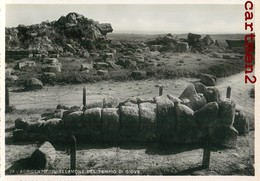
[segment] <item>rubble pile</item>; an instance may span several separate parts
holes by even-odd
[[[9,51],[23,51],[35,54],[35,56],[47,56],[57,54],[65,55],[70,53],[74,55],[84,55],[85,49],[92,50],[104,48],[109,43],[106,37],[107,33],[111,33],[113,31],[112,26],[108,23],[102,24],[96,21],[87,18],[82,15],[75,13],[69,13],[68,15],[62,16],[56,21],[49,22],[47,21],[37,24],[28,26],[22,25],[12,28],[6,28],[6,47],[7,55],[9,55]]]

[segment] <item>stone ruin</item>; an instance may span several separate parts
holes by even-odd
[[[100,23],[77,13],[71,12],[65,16],[61,16],[57,21],[48,22],[50,21],[45,21],[39,24],[29,25],[31,26],[19,25],[18,27],[6,28],[5,30],[6,44],[6,54],[8,58],[17,59],[25,58],[29,56],[29,55],[36,58],[39,57],[43,58],[48,57],[60,55],[76,55],[83,56],[87,53],[86,49],[89,50],[103,49],[109,42],[106,37],[107,33],[111,33],[113,29],[110,23]]]
[[[191,143],[198,143],[205,137],[210,136],[213,143],[220,146],[231,148],[236,146],[237,137],[239,133],[233,126],[235,119],[243,120],[247,119],[241,115],[242,113],[236,112],[236,103],[232,100],[228,98],[222,99],[217,88],[206,88],[203,84],[198,82],[190,85],[183,91],[179,98],[171,95],[157,97],[148,99],[140,98],[132,98],[120,103],[118,98],[106,98],[102,101],[88,105],[82,108],[75,106],[69,108],[65,106],[58,105],[56,110],[53,114],[34,122],[29,122],[19,117],[15,122],[15,129],[13,133],[13,137],[14,141],[49,141],[59,143],[64,143],[68,134],[73,134],[77,138],[77,142],[124,142],[128,141],[133,142]],[[241,123],[239,129],[241,132]]]
[[[174,36],[170,34],[168,34],[162,37],[158,37],[154,39],[150,40],[146,42],[149,47],[151,51],[160,51],[158,52],[167,51],[171,51],[181,53],[185,52],[202,53],[209,53],[217,51],[217,52],[221,52],[226,51],[228,44],[234,43],[233,42],[233,40],[226,40],[224,46],[221,40],[218,40],[214,41],[212,37],[209,35],[205,35],[202,39],[202,35],[198,34],[190,33],[188,33],[186,38],[179,38],[178,36]]]

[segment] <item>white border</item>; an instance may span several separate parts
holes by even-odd
[[[259,96],[260,88],[259,84],[260,80],[260,71],[259,67],[260,63],[259,51],[260,45],[260,40],[258,36],[260,31],[259,23],[260,17],[260,2],[257,0],[251,0],[254,4],[255,10],[254,18],[255,22],[256,45],[255,72],[256,77],[258,78],[255,89],[256,94],[255,103],[255,176],[5,176],[5,161],[4,163],[5,155],[5,135],[4,106],[1,106],[1,117],[0,129],[1,133],[0,138],[0,143],[1,159],[0,166],[1,170],[0,175],[0,180],[28,180],[32,181],[49,180],[67,180],[71,181],[78,180],[99,180],[110,179],[114,181],[121,181],[122,179],[133,180],[147,180],[151,181],[164,180],[193,180],[212,180],[216,181],[220,180],[224,181],[237,180],[258,181],[260,172],[259,153],[259,136],[260,121],[259,123],[260,111],[257,109],[260,107]],[[5,5],[8,4],[77,4],[244,4],[246,0],[179,0],[73,0],[75,1],[67,0],[22,0],[6,0],[1,3],[0,16],[0,30],[1,34],[0,39],[1,43],[0,54],[0,76],[1,80],[0,89],[0,97],[1,105],[4,105],[4,90],[4,70],[5,66],[4,62],[4,58],[5,50],[4,52],[5,42],[4,38],[5,22]]]
[[[66,4],[242,4],[245,2],[241,0],[181,0],[183,1],[177,0],[73,0],[75,1],[67,0],[34,0],[36,1],[30,0],[5,0],[5,3],[8,4],[61,4],[59,3]]]

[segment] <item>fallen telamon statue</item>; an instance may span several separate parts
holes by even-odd
[[[119,99],[115,98],[104,99],[102,102],[81,108],[75,106],[70,108],[64,106],[58,105],[54,114],[48,118],[43,118],[35,122],[28,122],[20,118],[15,121],[15,129],[13,133],[13,137],[15,141],[46,141],[46,140],[57,143],[65,141],[67,134],[73,134],[77,138],[77,142],[121,142],[132,141],[136,142],[189,143],[197,143],[207,136],[211,137],[212,143],[229,148],[235,148],[237,139],[238,132],[233,126],[235,118],[236,106],[235,102],[228,98],[221,99],[219,92],[216,88],[208,88],[200,83],[195,83],[189,85],[182,93],[179,98],[170,95],[164,96],[160,96],[150,99],[129,99],[124,102],[119,102]]]

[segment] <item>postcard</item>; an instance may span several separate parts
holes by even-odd
[[[258,180],[259,170],[257,138],[259,131],[259,123],[257,94],[259,78],[258,65],[259,55],[256,50],[259,45],[259,21],[258,2],[252,0],[214,1],[204,0],[179,2],[175,1],[77,1],[73,2],[65,1],[9,1],[2,3],[1,13],[2,17],[1,76],[1,132],[1,177],[5,180],[36,180],[135,179],[143,180],[154,179],[199,179]]]

